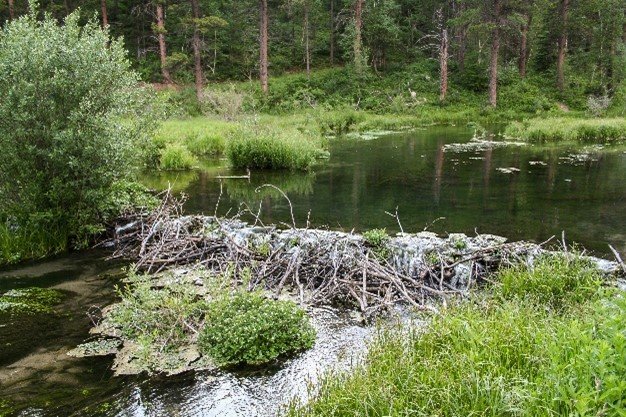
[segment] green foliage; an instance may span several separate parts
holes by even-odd
[[[568,142],[595,143],[616,142],[626,139],[626,120],[617,118],[613,119],[581,119],[550,118],[546,119],[532,119],[521,122],[514,122],[508,125],[505,131],[505,135],[511,137],[539,143],[554,142]]]
[[[16,289],[5,292],[0,297],[0,314],[7,314],[11,315],[18,314],[32,314],[51,313],[53,306],[61,302],[63,298],[62,293],[56,290],[36,287]]]
[[[560,310],[569,306],[580,304],[598,295],[602,281],[601,273],[589,263],[573,255],[555,254],[553,255],[545,255],[537,259],[535,263],[530,270],[525,266],[517,266],[499,271],[496,278],[501,284],[496,290],[496,294],[506,299],[519,299],[556,310]]]
[[[363,237],[366,243],[371,247],[372,251],[376,257],[382,260],[387,259],[390,254],[390,250],[387,244],[389,243],[390,237],[385,229],[373,229],[367,231],[363,233]]]
[[[168,144],[161,152],[159,167],[164,170],[186,170],[194,167],[197,163],[197,161],[187,148],[182,145],[176,144]]]
[[[175,352],[181,347],[187,345],[192,334],[189,326],[198,328],[206,310],[206,303],[194,290],[193,286],[180,283],[174,283],[164,288],[157,289],[152,287],[150,277],[138,274],[131,270],[128,276],[129,285],[117,290],[121,301],[115,305],[106,319],[108,324],[116,327],[125,339],[131,340],[139,346],[141,366],[147,369],[152,369],[164,360],[168,353]]]
[[[586,285],[574,285],[569,293],[550,297],[551,302],[557,298],[568,299],[572,307],[559,314],[527,300],[538,295],[540,291],[535,284],[537,277],[524,277],[520,266],[516,277],[529,285],[529,294],[523,294],[524,284],[514,285],[516,296],[509,298],[478,298],[453,305],[442,314],[431,317],[425,329],[384,329],[370,347],[364,364],[349,374],[329,374],[316,398],[307,405],[291,408],[289,415],[296,416],[414,415],[483,416],[517,415],[521,416],[592,415],[621,416],[625,405],[626,388],[622,378],[626,368],[623,358],[626,353],[626,300],[622,296],[601,300],[598,294],[591,296]],[[583,267],[578,265],[564,266],[560,260],[553,262],[557,275],[543,277],[552,281],[560,281],[564,275],[576,274]]]
[[[77,14],[69,15],[62,26],[50,16],[37,21],[35,11],[5,25],[0,34],[0,146],[0,198],[3,202],[0,217],[9,224],[9,239],[24,240],[38,228],[48,229],[51,234],[61,237],[57,230],[67,230],[62,234],[83,241],[85,232],[101,224],[99,205],[113,183],[129,178],[137,161],[141,158],[150,124],[144,119],[145,95],[138,86],[137,76],[130,69],[122,43],[112,39],[94,21],[81,28]],[[65,245],[53,238],[51,253]],[[13,256],[41,251],[28,249]],[[47,243],[36,236],[37,246]]]
[[[236,365],[240,364],[259,365],[270,362],[280,357],[312,347],[315,340],[315,332],[308,320],[306,313],[293,302],[271,300],[257,293],[238,292],[233,295],[223,297],[210,303],[206,315],[206,323],[199,336],[199,345],[202,351],[210,356],[221,365]]]
[[[228,143],[227,155],[232,165],[237,168],[275,169],[308,170],[314,164],[316,157],[320,156],[322,150],[316,141],[296,130],[281,130],[273,128],[259,127],[253,128],[241,128],[235,131]]]
[[[317,121],[321,135],[340,135],[348,132],[355,127],[361,122],[365,120],[365,115],[348,107],[339,108],[329,111],[321,111],[317,113]]]

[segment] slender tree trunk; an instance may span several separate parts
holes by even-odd
[[[363,6],[364,0],[356,0],[355,3],[354,21],[355,27],[355,35],[353,48],[354,52],[354,60],[355,66],[357,73],[361,73],[363,69],[364,65],[363,58],[362,35],[362,16]]]
[[[69,2],[68,0],[64,0],[64,6],[66,14],[66,16],[70,14],[71,12],[70,5],[69,7]]]
[[[200,31],[196,22],[194,22],[194,30],[192,42],[194,58],[194,67],[195,83],[197,99],[201,101],[204,85],[204,77],[201,59],[201,44]],[[193,19],[200,19],[200,12],[198,0],[191,0]]]
[[[171,75],[167,66],[166,57],[167,59],[167,52],[165,36],[164,13],[163,3],[156,3],[156,13],[157,23],[158,37],[161,67],[162,76],[165,83],[172,83]]]
[[[494,2],[495,24],[492,33],[492,41],[490,61],[489,71],[490,75],[489,86],[489,102],[491,106],[495,108],[497,105],[497,87],[498,65],[500,45],[500,30],[501,0],[495,0]]]
[[[259,39],[260,45],[260,79],[262,91],[267,94],[269,90],[268,73],[268,11],[267,0],[259,0],[260,22],[260,35]]]
[[[560,92],[563,93],[565,85],[565,80],[564,71],[566,55],[567,43],[568,18],[569,10],[570,0],[561,0],[561,32],[558,43],[557,72],[557,87]]]
[[[335,25],[334,6],[335,0],[330,0],[330,62],[331,66],[334,65],[335,41],[334,37],[335,33]]]
[[[528,48],[528,34],[532,19],[532,15],[528,14],[527,16],[524,16],[525,20],[521,32],[521,37],[520,44],[519,59],[518,64],[520,77],[524,78],[526,75],[527,69],[528,55],[529,57]]]
[[[304,7],[304,19],[303,24],[304,28],[305,54],[306,70],[307,78],[310,79],[310,44],[309,21],[309,5],[307,0],[305,0],[303,5]]]
[[[448,49],[449,45],[448,34],[448,30],[444,28],[441,35],[440,56],[440,101],[444,101],[446,97],[448,88]]]
[[[14,0],[8,0],[8,7],[9,15],[9,19],[12,20],[15,18],[14,5]]]
[[[108,20],[107,5],[106,0],[101,0],[101,6],[102,20],[102,24],[103,28],[108,26]]]

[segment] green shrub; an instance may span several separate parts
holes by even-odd
[[[190,152],[197,156],[215,156],[223,154],[225,150],[225,138],[219,135],[206,132],[200,132],[195,135],[187,138],[185,140],[186,145]]]
[[[161,152],[159,167],[164,170],[186,170],[192,168],[197,164],[197,160],[195,158],[184,145],[174,144],[168,144]]]
[[[602,281],[601,273],[587,261],[574,257],[558,254],[541,256],[530,269],[524,265],[510,268],[499,271],[496,278],[502,285],[496,289],[496,293],[506,299],[518,298],[533,302],[543,306],[558,310],[571,305],[580,304],[598,295]]]
[[[209,304],[204,328],[200,332],[199,345],[203,353],[207,354],[221,365],[235,365],[239,364],[258,365],[270,362],[282,356],[290,354],[312,347],[315,339],[315,332],[308,320],[306,313],[293,302],[271,300],[255,293],[239,292],[231,296],[223,297]]]
[[[0,146],[0,201],[0,220],[9,224],[1,234],[19,242],[2,246],[26,247],[25,240],[33,238],[37,247],[12,252],[15,258],[37,253],[54,252],[68,244],[60,242],[61,237],[84,241],[82,234],[100,226],[103,220],[99,215],[102,198],[114,183],[128,179],[143,156],[152,123],[147,124],[145,94],[138,84],[138,76],[131,71],[122,42],[110,39],[108,32],[101,29],[95,20],[80,27],[78,14],[72,13],[61,26],[50,15],[38,21],[37,6],[33,2],[31,13],[5,24],[0,33]],[[53,234],[60,239],[40,239],[43,231]]]
[[[237,168],[276,169],[307,170],[314,164],[316,157],[320,155],[323,150],[310,138],[295,129],[283,130],[257,127],[256,129],[242,128],[237,130],[231,137],[228,143],[227,154],[232,165]]]

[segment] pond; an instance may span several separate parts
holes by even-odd
[[[245,208],[258,213],[261,221],[269,223],[292,223],[291,211],[297,225],[359,231],[385,226],[389,232],[430,230],[437,232],[489,233],[540,242],[564,231],[568,242],[577,242],[598,255],[609,257],[608,243],[624,253],[626,246],[626,152],[622,149],[510,146],[469,142],[474,132],[461,127],[440,127],[364,139],[339,139],[331,142],[331,158],[320,162],[311,173],[252,172],[250,179],[217,180],[215,176],[243,174],[229,170],[224,161],[211,161],[200,171],[176,173],[149,173],[143,180],[152,187],[161,188],[172,182],[174,190],[188,193],[187,212],[232,215]],[[119,282],[121,265],[103,261],[107,253],[89,251],[22,266],[0,272],[0,291],[31,286],[44,286],[58,289],[66,295],[55,315],[38,315],[15,319],[0,318],[0,416],[12,409],[25,416],[85,415],[120,416],[230,416],[273,415],[291,397],[305,398],[310,382],[315,382],[324,369],[348,367],[358,359],[372,330],[355,324],[348,315],[319,308],[311,313],[320,337],[313,350],[267,369],[213,373],[201,372],[168,378],[113,378],[109,358],[73,359],[64,353],[87,338],[91,317],[115,298],[114,285]],[[290,202],[277,191],[262,184],[274,184],[288,195]]]

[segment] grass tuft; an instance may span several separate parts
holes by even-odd
[[[161,169],[173,171],[178,170],[186,170],[194,167],[197,163],[196,159],[185,146],[177,144],[169,144],[161,151],[160,161],[159,165]]]
[[[283,130],[261,127],[256,129],[244,128],[238,129],[232,136],[228,144],[227,154],[232,165],[236,168],[309,170],[314,163],[317,157],[324,153],[317,141],[306,135],[296,130]]]

